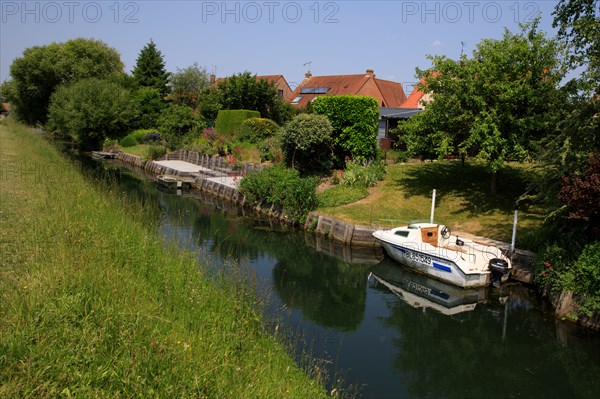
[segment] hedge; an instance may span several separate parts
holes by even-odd
[[[376,98],[365,96],[329,96],[317,97],[313,103],[313,113],[326,115],[329,119],[333,128],[333,139],[335,146],[335,151],[338,163],[343,163],[345,158],[371,160],[376,158],[378,153],[377,139],[379,116],[379,106]]]

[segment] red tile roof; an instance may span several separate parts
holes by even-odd
[[[403,108],[420,108],[421,106],[419,103],[425,94],[423,91],[419,90],[417,86],[416,85],[413,89],[413,90],[406,100],[400,107]],[[423,77],[419,83],[423,83],[424,79]]]
[[[393,82],[376,78],[372,70],[367,70],[365,74],[321,76],[313,76],[307,74],[308,77],[296,88],[288,100],[294,106],[300,108],[304,108],[315,98],[320,95],[364,95],[376,98],[380,106],[394,107],[398,107],[406,100],[406,96],[400,83]],[[328,88],[327,93],[300,93],[304,88]],[[301,97],[298,102],[293,102],[296,97]]]
[[[417,85],[414,86],[413,90],[409,96],[406,100],[401,106],[401,108],[424,108],[424,106],[421,102],[426,93],[419,89],[419,85],[424,85],[426,77],[422,77]],[[437,77],[439,74],[439,72],[433,71],[430,76]]]

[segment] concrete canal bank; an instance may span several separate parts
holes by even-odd
[[[281,217],[278,213],[270,208],[252,207],[236,187],[239,179],[251,170],[259,168],[258,166],[249,164],[235,168],[225,162],[223,158],[216,156],[209,156],[190,151],[182,150],[168,154],[160,159],[152,161],[145,161],[141,157],[120,152],[114,158],[142,169],[148,173],[156,175],[168,175],[194,178],[193,188],[243,207],[251,207],[255,211],[273,217]],[[379,228],[375,226],[356,225],[315,213],[310,213],[303,228],[307,231],[313,232],[316,236],[351,247],[361,247],[376,248],[380,247],[372,236],[372,232]],[[535,276],[534,263],[536,255],[530,251],[517,250],[513,257],[513,271],[511,277],[517,281],[533,285]],[[484,244],[496,246],[506,251],[510,248],[511,244],[459,232],[458,235]]]

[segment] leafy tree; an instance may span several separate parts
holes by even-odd
[[[440,159],[450,154],[459,154],[485,160],[492,175],[491,193],[496,194],[498,172],[506,161],[515,160],[522,161],[531,157],[536,144],[551,132],[560,118],[564,99],[558,86],[565,73],[562,61],[557,55],[561,51],[557,40],[546,38],[544,33],[537,30],[539,19],[530,24],[521,25],[521,33],[514,34],[506,30],[501,40],[485,39],[477,45],[472,58],[463,55],[456,61],[443,56],[430,56],[434,72],[417,70],[418,77],[426,79],[419,89],[432,94],[432,100],[423,112],[416,115],[400,126],[409,152],[414,155],[420,152],[433,151]]]
[[[65,137],[69,137],[76,141],[85,149],[99,149],[106,138],[118,138],[126,132],[135,115],[135,108],[129,91],[114,83],[94,78],[81,80],[69,85],[59,87],[52,96],[49,108],[48,129]]]
[[[378,156],[377,140],[379,109],[377,101],[373,97],[361,96],[323,96],[316,99],[313,103],[313,109],[316,114],[326,115],[331,122],[333,133],[334,151],[338,165],[342,166],[346,156],[353,159],[372,160]]]
[[[157,122],[160,132],[162,137],[166,139],[168,148],[174,149],[180,146],[186,135],[196,132],[198,135],[205,126],[204,121],[201,116],[197,115],[191,107],[174,104],[170,104],[162,113]]]
[[[201,97],[204,90],[209,88],[209,78],[205,68],[200,68],[196,62],[194,64],[184,69],[177,68],[177,72],[170,76],[170,82],[171,92],[170,96],[171,100],[177,104],[189,106],[193,108],[197,108]]]
[[[553,26],[559,28],[558,37],[565,42],[569,51],[569,64],[572,69],[582,67],[586,68],[579,80],[579,87],[589,93],[600,94],[600,2],[596,0],[561,0],[555,8]]]
[[[281,125],[287,121],[292,116],[291,106],[278,96],[276,86],[264,79],[258,79],[248,71],[240,74],[236,74],[218,83],[217,87],[219,95],[219,101],[223,109],[246,109],[259,111],[262,117],[271,119]]]
[[[137,84],[142,87],[151,87],[155,88],[160,92],[162,96],[166,96],[169,91],[168,83],[170,74],[165,69],[165,63],[162,54],[157,48],[154,42],[151,40],[141,51],[136,61],[136,65],[132,72]]]
[[[138,110],[138,117],[135,123],[136,127],[146,129],[156,127],[157,121],[161,115],[162,111],[166,108],[167,104],[163,99],[161,94],[155,87],[139,87],[133,94],[133,100]]]
[[[11,83],[11,89],[8,94],[8,99],[11,103],[16,117],[26,123],[31,124],[45,123],[47,119],[48,108],[51,95],[60,84],[66,85],[81,79],[96,77],[102,79],[122,75],[124,66],[117,51],[98,40],[80,38],[61,43],[54,43],[43,46],[35,46],[27,49],[23,52],[23,56],[14,60],[10,67]]]
[[[332,133],[333,129],[327,117],[323,115],[307,114],[303,114],[297,116],[285,126],[281,142],[282,150],[287,165],[296,169],[302,174],[321,173],[330,171],[333,165],[332,158],[333,150]]]
[[[218,89],[214,88],[204,89],[201,95],[198,103],[198,107],[202,116],[214,126],[215,121],[217,117],[218,113],[223,107],[220,101],[220,95]]]

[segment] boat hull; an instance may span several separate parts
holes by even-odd
[[[465,288],[485,287],[489,285],[491,281],[491,272],[469,274],[464,273],[458,266],[455,261],[444,257],[440,255],[418,250],[418,249],[411,246],[388,242],[375,237],[380,243],[388,255],[397,262],[407,266],[419,272],[448,283]]]

